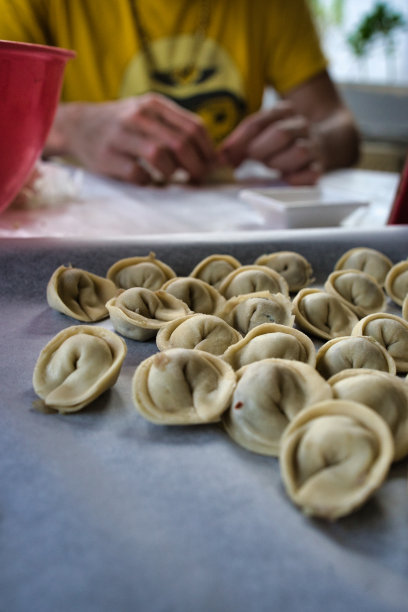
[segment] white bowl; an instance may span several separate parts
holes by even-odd
[[[345,218],[358,208],[368,206],[369,202],[360,200],[327,188],[318,186],[314,187],[279,187],[264,189],[245,189],[240,192],[239,197],[250,204],[260,213],[269,224],[276,228],[328,227],[339,225]]]

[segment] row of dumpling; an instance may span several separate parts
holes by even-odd
[[[48,284],[47,295],[49,304],[64,313],[82,320],[86,317],[97,320],[109,314],[115,330],[127,337],[143,341],[155,336],[159,350],[175,347],[196,348],[222,356],[236,368],[260,358],[275,357],[296,359],[316,364],[315,352],[311,341],[305,334],[293,328],[294,323],[309,334],[329,341],[317,353],[317,369],[327,377],[346,367],[361,367],[374,368],[394,373],[408,371],[408,323],[403,317],[383,312],[386,306],[386,296],[379,283],[393,277],[401,294],[405,272],[390,274],[408,261],[393,266],[379,251],[361,248],[350,250],[348,260],[344,255],[336,265],[340,268],[349,263],[366,269],[340,269],[330,274],[323,290],[312,288],[300,289],[292,302],[289,297],[289,290],[311,280],[312,268],[303,256],[292,252],[281,252],[260,257],[261,265],[239,266],[232,272],[228,272],[232,257],[223,255],[214,255],[203,260],[193,271],[194,275],[202,274],[207,280],[195,276],[170,278],[157,291],[141,286],[124,288],[135,282],[153,285],[151,269],[163,269],[170,275],[165,265],[153,256],[120,260],[108,272],[108,280],[78,269],[59,267]],[[282,274],[265,266],[266,261],[272,260],[277,259]],[[378,282],[364,270],[374,268],[377,272]],[[404,298],[403,313],[407,318],[408,298]],[[408,266],[404,278],[408,282]],[[219,286],[209,285],[208,280]]]
[[[187,425],[220,422],[233,441],[253,452],[279,457],[283,482],[291,499],[307,513],[332,520],[348,514],[362,505],[385,480],[392,462],[406,457],[408,453],[408,384],[394,375],[370,369],[346,370],[326,381],[311,365],[293,360],[270,358],[251,363],[236,371],[222,358],[202,350],[175,348],[157,353],[141,362],[134,372],[132,383],[132,397],[135,407],[143,417],[156,424]],[[34,369],[33,382],[35,391],[43,400],[44,406],[63,413],[78,411],[115,383],[126,353],[126,344],[116,333],[98,326],[80,325],[65,329],[52,339],[42,351]]]

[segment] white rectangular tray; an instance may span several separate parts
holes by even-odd
[[[263,189],[245,189],[240,192],[240,198],[246,201],[264,217],[265,221],[277,228],[326,227],[337,226],[348,216],[358,208],[368,206],[369,202],[320,186],[313,187],[282,187]]]

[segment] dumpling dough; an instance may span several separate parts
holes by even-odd
[[[308,364],[289,360],[273,358],[255,362],[241,368],[237,373],[237,384],[230,408],[222,417],[223,424],[230,437],[238,444],[256,453],[277,456],[279,452],[281,435],[291,419],[300,411],[315,402],[332,397],[330,385]]]
[[[263,292],[258,292],[230,298],[225,304],[219,315],[244,336],[253,328],[264,323],[277,323],[293,327],[294,317],[292,310],[292,304],[289,298],[281,294],[272,294],[267,291]]]
[[[397,376],[376,370],[357,369],[353,370],[345,370],[331,377],[328,381],[332,388],[334,398],[357,401],[375,410],[387,423],[393,435],[395,450],[394,460],[398,461],[408,455],[408,386]]]
[[[354,326],[358,321],[357,315],[347,306],[342,299],[319,289],[306,288],[299,291],[293,301],[294,310],[296,323],[304,330],[324,339],[330,339],[347,335],[350,335]]]
[[[156,340],[157,347],[162,351],[171,348],[194,348],[206,351],[216,355],[222,355],[228,347],[242,339],[241,334],[229,325],[222,319],[214,315],[210,315],[195,313],[177,319],[169,323],[160,329],[157,335]]]
[[[396,367],[394,361],[381,344],[371,337],[365,336],[346,336],[333,339],[327,342],[317,351],[316,358],[316,368],[324,378],[328,378],[342,370],[353,368],[364,368],[380,370],[394,374],[396,373]]]
[[[225,298],[220,294],[218,290],[204,281],[197,278],[189,277],[177,277],[168,281],[163,285],[162,289],[186,303],[192,312],[217,315],[225,303]]]
[[[154,337],[159,329],[172,320],[190,313],[188,306],[180,300],[162,290],[154,292],[146,288],[134,287],[126,290],[118,296],[109,300],[106,304],[114,329],[124,336],[135,340],[144,341]]]
[[[305,514],[333,520],[349,514],[361,506],[383,483],[388,473],[394,454],[394,448],[390,429],[383,419],[367,406],[353,401],[333,399],[318,403],[300,412],[289,425],[282,437],[280,459],[281,474],[286,491],[294,503],[302,508]]]
[[[79,410],[90,403],[106,390],[115,384],[127,351],[125,342],[115,333],[107,329],[97,326],[80,325],[67,328],[55,336],[41,351],[35,366],[33,374],[33,387],[38,396],[42,399],[41,406],[63,413],[74,412]]]
[[[402,316],[404,319],[404,320],[408,321],[408,293],[403,302],[402,309]]]
[[[268,358],[276,358],[291,359],[304,362],[314,367],[316,360],[316,352],[314,344],[309,337],[299,330],[283,325],[271,323],[265,323],[257,326],[247,333],[245,337],[228,348],[222,357],[236,370],[253,362]]]
[[[229,255],[215,254],[205,258],[195,266],[190,275],[191,277],[200,279],[204,281],[218,289],[221,283],[228,274],[234,270],[239,268],[241,264],[237,259]]]
[[[313,279],[313,270],[311,265],[307,259],[299,253],[292,251],[279,251],[274,253],[262,255],[255,260],[255,265],[263,265],[275,270],[284,277],[288,285],[290,292],[297,291],[312,283]]]
[[[219,286],[219,291],[226,299],[245,294],[263,291],[268,291],[273,294],[280,293],[288,297],[289,293],[288,285],[284,277],[274,270],[265,266],[251,265],[245,265],[235,270],[228,275]]]
[[[199,424],[219,421],[221,415],[229,406],[236,383],[236,377],[233,369],[219,357],[196,349],[174,348],[163,352],[157,353],[142,362],[136,369],[132,382],[132,395],[135,406],[142,416],[153,423],[171,425]]]
[[[118,261],[110,267],[107,273],[107,278],[113,281],[119,288],[126,289],[133,287],[144,287],[154,291],[160,289],[165,282],[176,275],[173,269],[163,262],[157,259],[154,253],[150,253],[147,257],[133,257],[122,259]]]
[[[380,343],[394,360],[398,372],[408,372],[408,322],[402,318],[390,313],[375,313],[367,316],[360,320],[355,326],[352,331],[352,335],[360,336],[358,335],[371,336]]]
[[[390,298],[398,305],[402,306],[404,300],[408,293],[408,260],[404,260],[394,265],[388,273],[385,282],[385,289]]]
[[[340,270],[349,269],[360,270],[369,274],[374,277],[381,286],[384,285],[386,276],[393,264],[391,260],[384,254],[378,250],[366,247],[357,247],[349,250],[342,255],[335,265],[335,270]]]
[[[363,317],[368,314],[384,310],[386,306],[386,296],[381,287],[375,279],[367,273],[361,271],[347,270],[339,270],[330,274],[324,286],[325,290],[345,300],[347,305],[356,313],[358,317]]]
[[[77,320],[87,322],[98,321],[108,317],[108,311],[104,304],[117,294],[118,289],[112,281],[78,268],[61,266],[52,274],[47,286],[47,301],[50,307]]]

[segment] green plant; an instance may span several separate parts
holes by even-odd
[[[364,16],[354,31],[347,37],[347,41],[353,52],[358,57],[362,57],[366,55],[374,42],[380,39],[384,41],[385,45],[386,54],[391,55],[394,51],[394,37],[396,30],[405,27],[405,20],[402,14],[396,11],[386,2],[378,2],[374,6],[371,12]]]

